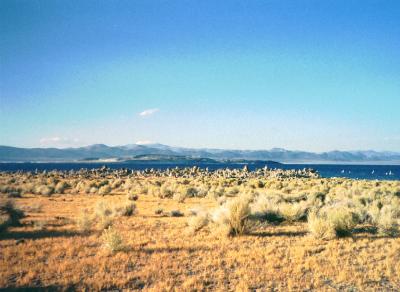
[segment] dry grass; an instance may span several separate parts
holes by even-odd
[[[305,290],[324,291],[340,290],[367,291],[400,291],[400,239],[398,235],[399,211],[399,182],[375,182],[338,179],[276,179],[245,181],[237,186],[237,181],[220,178],[204,179],[155,178],[125,179],[123,183],[109,176],[108,183],[113,188],[108,196],[85,193],[85,188],[101,188],[103,179],[93,178],[73,183],[71,178],[63,194],[55,193],[49,196],[28,192],[15,199],[15,209],[23,209],[27,216],[18,219],[21,226],[10,226],[0,234],[0,288],[34,288],[86,290],[116,289],[160,291],[173,290],[179,291],[218,290],[301,291]],[[14,182],[8,182],[11,177],[2,175],[0,185],[7,183],[9,191],[30,184],[39,186],[59,183],[38,177],[14,177]],[[158,195],[166,180],[168,189],[179,190],[180,185],[198,190],[181,203],[173,199],[173,194],[163,198]],[[135,202],[135,211],[129,216],[122,216],[114,209],[132,203],[126,195],[132,189],[143,190]],[[242,236],[221,237],[214,229],[225,229],[226,234]],[[46,228],[42,230],[35,228],[34,222],[46,222]],[[176,210],[183,216],[177,217],[165,216]],[[271,213],[282,218],[279,222],[271,220]],[[215,200],[223,196],[226,201],[221,205]],[[41,206],[39,213],[29,206]],[[301,217],[308,212],[308,223]],[[351,237],[339,238],[342,233]],[[210,192],[204,196],[204,189]]]

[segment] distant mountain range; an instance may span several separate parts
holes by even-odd
[[[6,146],[0,146],[0,162],[65,162],[103,160],[118,161],[148,159],[149,155],[153,157],[161,156],[165,160],[167,156],[182,156],[190,159],[210,159],[218,161],[235,160],[249,160],[276,161],[284,163],[348,163],[365,164],[369,163],[386,164],[400,164],[400,152],[354,151],[334,151],[319,153],[300,151],[294,151],[278,148],[274,148],[270,150],[236,150],[214,149],[203,148],[199,149],[178,147],[173,147],[161,144],[146,144],[144,145],[132,144],[121,146],[109,146],[102,144],[89,145],[91,146],[75,148],[22,148]]]

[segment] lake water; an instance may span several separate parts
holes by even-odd
[[[39,171],[48,170],[78,170],[82,168],[92,169],[93,168],[98,168],[104,165],[114,169],[126,168],[136,170],[142,170],[148,168],[161,169],[172,168],[176,166],[181,167],[191,167],[196,165],[202,168],[208,167],[211,170],[227,168],[243,168],[244,163],[170,163],[160,162],[127,162],[123,163],[0,163],[0,171],[35,171],[36,168]],[[349,165],[305,164],[282,164],[278,168],[287,169],[295,169],[312,168],[318,171],[321,176],[326,178],[335,177],[343,177],[357,179],[384,180],[400,180],[400,165]],[[248,164],[250,170],[264,167],[265,163],[256,162]],[[270,167],[275,168],[275,165],[270,165]]]

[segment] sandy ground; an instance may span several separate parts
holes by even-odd
[[[212,209],[217,203],[207,199],[188,199],[183,204],[170,199],[161,199],[143,195],[136,203],[138,212],[134,216],[116,218],[114,227],[123,237],[126,251],[112,253],[105,248],[101,236],[101,230],[95,227],[88,233],[79,232],[75,223],[82,209],[94,210],[96,203],[103,200],[113,205],[126,200],[126,196],[117,194],[103,197],[96,195],[56,195],[45,197],[29,195],[16,199],[16,205],[25,210],[27,215],[22,221],[23,227],[12,227],[0,236],[0,287],[37,287],[61,289],[108,289],[121,288],[159,291],[176,290],[249,290],[268,291],[272,290],[289,291],[305,290],[332,291],[343,290],[364,291],[369,290],[400,291],[400,238],[385,238],[359,230],[353,237],[321,241],[313,239],[308,235],[306,223],[259,226],[248,235],[231,238],[222,237],[208,228],[194,234],[187,231],[188,209],[199,206]],[[186,215],[182,217],[172,217],[154,214],[159,207],[165,211],[180,210]],[[30,210],[30,206],[41,205],[41,210]]]

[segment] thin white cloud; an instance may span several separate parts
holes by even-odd
[[[136,142],[136,145],[146,145],[154,143],[153,142],[149,140],[140,140]]]
[[[71,138],[55,136],[56,137],[45,137],[40,139],[40,144],[44,146],[48,146],[67,147],[76,145],[80,142],[79,139],[75,138]]]
[[[148,109],[143,111],[139,113],[139,116],[144,117],[150,116],[158,112],[159,110],[158,108],[154,108],[152,109]]]
[[[400,136],[388,136],[390,137],[385,137],[384,140],[389,141],[400,141]]]

